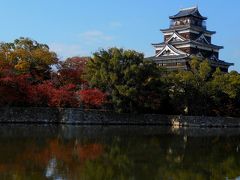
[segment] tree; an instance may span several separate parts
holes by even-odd
[[[214,110],[218,115],[222,115],[239,116],[240,114],[240,74],[235,71],[233,71],[229,73],[225,73],[221,72],[219,68],[213,73],[213,78],[211,82],[211,90],[212,94],[211,94],[214,101]]]
[[[57,63],[57,57],[55,53],[50,51],[47,45],[38,43],[39,42],[26,38],[16,39],[13,43],[0,43],[0,87],[1,105],[19,105],[23,106],[25,105],[29,105],[28,98],[28,89],[34,84],[41,82],[46,79],[50,79],[51,66]]]
[[[31,80],[31,76],[28,74],[22,74],[18,75],[13,75],[4,77],[0,77],[0,104],[1,106],[12,105],[26,105],[27,103],[27,94],[28,90]]]
[[[83,104],[84,105],[89,108],[97,108],[103,106],[103,104],[105,104],[107,100],[107,95],[102,92],[98,89],[87,89],[85,90],[80,90],[79,93],[80,98]]]
[[[45,106],[56,107],[77,107],[79,106],[79,102],[76,92],[75,94],[76,89],[76,85],[70,84],[63,86],[59,87],[55,87],[53,83],[50,81],[43,81],[42,83],[34,85],[28,87],[27,98],[28,96],[28,103],[33,106],[40,106],[47,107]]]
[[[13,41],[15,42],[9,43],[0,43],[0,67],[1,69],[5,69],[6,67],[11,70],[11,73],[20,74],[31,74],[32,77],[36,80],[50,79],[50,76],[51,66],[57,63],[58,61],[56,53],[50,51],[48,46],[45,44],[38,43],[37,41],[29,39],[30,38],[20,38]]]
[[[85,74],[85,78],[89,83],[91,87],[95,87],[100,89],[110,95],[110,101],[118,112],[144,112],[144,110],[153,110],[159,109],[162,105],[162,100],[165,95],[164,91],[164,87],[161,78],[161,70],[154,63],[150,61],[144,60],[144,55],[135,51],[131,50],[126,50],[114,48],[111,48],[107,50],[101,50],[95,53],[92,59],[87,62]]]
[[[85,57],[71,57],[73,58],[69,58],[62,62],[59,62],[59,66],[58,73],[57,71],[58,76],[57,80],[60,85],[71,83],[78,85],[86,84],[86,83],[83,78],[83,74],[87,61],[91,58]]]
[[[211,77],[211,69],[209,64],[207,60],[203,61],[193,58],[190,62],[190,71],[184,71],[174,72],[170,73],[167,79],[167,83],[169,87],[170,99],[170,103],[172,107],[176,114],[202,115],[211,114],[210,112],[211,101],[209,91],[209,81]]]

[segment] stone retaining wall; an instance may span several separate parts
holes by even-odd
[[[216,117],[194,116],[177,116],[171,115],[149,114],[118,114],[113,112],[92,110],[86,111],[76,108],[38,108],[28,107],[26,108],[14,107],[6,108],[0,108],[0,123],[48,123],[71,124],[79,124],[92,125],[90,124],[101,125],[170,125],[176,128],[181,127],[240,127],[240,118],[222,117]]]

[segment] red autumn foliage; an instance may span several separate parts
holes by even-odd
[[[12,76],[14,75],[14,70],[13,72],[14,66],[13,65],[4,63],[5,62],[0,61],[0,73],[1,77]]]
[[[79,102],[75,93],[75,88],[77,87],[73,84],[70,84],[66,85],[57,89],[58,88],[53,89],[52,94],[49,101],[48,105],[52,107],[78,107],[79,103]]]
[[[34,85],[28,87],[28,101],[31,105],[38,106],[48,106],[48,103],[53,92],[54,87],[52,83],[53,82],[48,81],[44,81],[44,82],[40,84]]]
[[[79,107],[80,97],[81,101],[85,106],[90,107],[99,107],[106,102],[106,95],[98,89],[91,89],[83,90],[76,92],[77,89],[75,84],[69,84],[57,87],[50,81],[44,81],[38,84],[33,84],[32,81],[31,75],[27,74],[22,74],[16,75],[7,76],[0,78],[0,105],[4,106],[5,105],[38,106],[63,107]]]
[[[88,107],[99,107],[103,105],[105,103],[106,103],[107,98],[106,94],[101,91],[98,89],[89,89],[85,90],[80,90],[79,92],[80,98],[83,104]]]
[[[48,81],[45,81],[41,84],[39,84],[29,87],[28,95],[28,99],[30,103],[36,106],[41,106],[60,107],[77,107],[79,103],[77,97],[75,93],[75,85],[71,84],[66,85],[62,87],[58,88],[55,87],[52,82]]]
[[[85,66],[89,58],[79,57],[71,57],[73,58],[69,58],[65,61],[59,64],[61,65],[59,70],[58,73],[58,80],[60,84],[70,84],[68,83],[79,84],[86,83],[83,79],[82,77]]]
[[[59,71],[55,75],[52,71],[52,80],[42,80],[45,78],[39,78],[36,81],[36,77],[32,74],[27,73],[21,74],[15,70],[13,65],[6,63],[0,62],[0,106],[10,105],[11,106],[26,106],[59,107],[79,107],[81,101],[85,107],[98,108],[103,105],[106,101],[106,94],[97,89],[89,89],[77,91],[80,89],[87,88],[87,83],[82,78],[83,72],[88,58],[73,57],[75,58],[70,58],[63,62]]]
[[[5,76],[0,78],[0,105],[19,105],[26,104],[27,100],[27,90],[29,86],[31,83],[31,77],[29,74],[25,74],[15,75],[11,74],[13,75]]]

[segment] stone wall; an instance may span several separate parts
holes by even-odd
[[[99,125],[162,125],[170,125],[174,127],[174,128],[183,127],[240,127],[240,118],[220,117],[189,116],[159,115],[161,114],[118,114],[113,112],[107,111],[90,110],[86,111],[76,108],[37,108],[30,107],[26,108],[15,107],[7,108],[0,108],[0,123],[51,123],[68,124]]]

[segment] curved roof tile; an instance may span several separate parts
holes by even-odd
[[[203,20],[206,20],[207,18],[208,17],[203,17],[198,10],[198,8],[197,7],[193,7],[189,8],[181,9],[176,15],[168,17],[171,19],[174,19],[182,17],[191,16],[193,16],[199,18]]]

